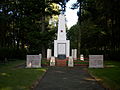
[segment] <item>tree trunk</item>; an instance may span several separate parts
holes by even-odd
[[[42,18],[42,33],[46,32],[45,31],[45,17],[43,13]],[[42,43],[42,57],[45,58],[45,50],[46,52],[45,48],[46,50],[44,43]]]
[[[82,52],[80,52],[81,42],[81,30],[79,29],[78,38],[78,55],[76,56],[80,57],[80,53]],[[79,21],[79,26],[80,27],[81,24],[81,8],[82,10],[81,6],[81,2],[80,0],[80,5],[79,12],[80,10]]]

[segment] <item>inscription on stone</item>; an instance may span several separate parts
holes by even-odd
[[[89,55],[89,68],[103,68],[104,67],[103,64],[103,55]]]
[[[27,55],[27,60],[26,65],[27,63],[27,68],[36,68],[41,67],[41,54],[37,55]]]
[[[66,53],[66,44],[58,44],[58,54],[59,54],[62,55],[60,54],[65,55]]]

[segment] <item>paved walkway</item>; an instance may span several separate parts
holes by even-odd
[[[96,82],[95,79],[92,78],[85,69],[86,68],[78,67],[71,68],[65,67],[50,67],[48,71],[46,73],[42,80],[41,80],[39,84],[34,90],[107,90],[105,89]]]

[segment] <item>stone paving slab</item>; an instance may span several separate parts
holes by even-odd
[[[67,68],[69,67],[50,67],[43,78],[39,83],[37,87],[33,90],[106,90],[106,89],[99,85],[97,81],[89,75],[86,69],[81,67]]]

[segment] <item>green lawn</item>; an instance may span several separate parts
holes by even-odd
[[[113,61],[106,61],[105,64],[105,68],[101,69],[91,69],[93,68],[89,69],[88,69],[91,74],[97,79],[100,80],[101,83],[108,88],[110,88],[112,90],[120,90],[120,62],[115,61],[117,62]]]
[[[41,77],[39,76],[42,76],[46,70],[45,68],[32,69],[28,68],[15,68],[16,65],[24,63],[26,61],[20,60],[15,60],[17,61],[12,61],[5,64],[0,64],[0,90],[29,90],[31,86],[32,86],[34,82],[36,82],[37,79]]]

